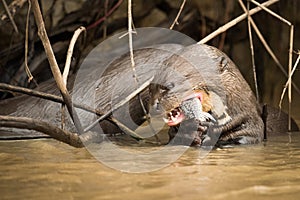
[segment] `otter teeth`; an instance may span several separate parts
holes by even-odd
[[[175,116],[174,117],[172,112],[169,113],[172,121],[176,121],[177,118],[180,114],[177,110]]]
[[[173,126],[178,124],[182,122],[183,118],[182,112],[177,108],[173,110],[167,114],[167,118],[163,118],[164,122],[168,124],[169,126]]]
[[[180,112],[178,111],[172,110],[172,111],[168,113],[168,119],[164,118],[165,122],[169,122],[170,120],[174,122],[175,122],[180,115]]]

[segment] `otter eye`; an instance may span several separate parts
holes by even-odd
[[[175,87],[175,84],[172,82],[168,82],[170,83],[167,83],[165,87],[167,87],[165,88],[169,90]]]

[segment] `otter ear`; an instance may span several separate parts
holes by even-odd
[[[164,90],[170,90],[175,87],[175,83],[171,82],[169,82],[163,85],[160,85],[160,88]]]
[[[221,73],[228,69],[228,61],[226,57],[222,56],[218,59],[220,59],[219,64],[219,69]]]
[[[160,93],[164,93],[169,91],[170,90],[175,87],[175,83],[171,82],[169,82],[163,85],[159,85]]]
[[[167,87],[163,85],[155,83],[151,83],[149,86],[149,92],[152,97],[159,98],[169,91],[170,89]]]
[[[166,90],[170,90],[175,87],[175,83],[171,82],[169,82],[164,86],[168,89]]]

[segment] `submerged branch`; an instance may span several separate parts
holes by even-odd
[[[81,141],[80,137],[77,134],[69,132],[70,131],[63,130],[46,122],[39,120],[25,117],[21,117],[5,116],[0,115],[0,123],[1,127],[9,127],[25,129],[33,130],[41,132],[48,135],[57,140],[68,144],[74,147],[80,147],[80,148],[84,146]]]
[[[128,102],[139,93],[147,87],[148,87],[150,83],[153,79],[153,77],[147,81],[143,84],[136,90],[132,93],[128,95],[125,99],[114,106],[112,108],[109,112],[105,113],[102,112],[96,109],[96,110],[91,107],[84,105],[73,103],[74,107],[79,108],[88,112],[94,113],[99,116],[101,117],[87,127],[84,131],[85,132],[89,131],[92,128],[98,123],[106,119],[110,120],[111,121],[121,128],[126,134],[130,135],[135,138],[140,140],[144,139],[127,127],[119,121],[110,115],[116,110]],[[33,90],[32,89],[24,88],[3,83],[0,83],[0,90],[6,91],[9,92],[16,92],[36,97],[41,98],[59,103],[64,103],[64,100],[60,97],[55,95],[42,92]]]

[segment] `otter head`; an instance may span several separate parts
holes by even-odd
[[[184,90],[184,85],[179,83],[176,87],[176,83],[172,82],[169,82],[164,85],[158,84],[150,84],[150,110],[152,115],[163,115],[163,119],[167,124],[169,126],[175,126],[186,120],[195,119],[201,121],[214,120],[213,116],[209,114],[210,109],[209,94],[203,89],[199,89],[193,88]]]
[[[211,105],[209,99],[209,94],[204,87],[201,86],[201,84],[197,84],[197,86],[193,86],[185,77],[181,76],[175,75],[176,73],[169,72],[167,73],[161,73],[158,79],[154,79],[154,83],[152,83],[149,88],[150,96],[150,106],[149,110],[152,117],[161,117],[170,128],[169,133],[170,139],[174,138],[179,127],[187,127],[184,131],[183,137],[188,137],[194,139],[193,144],[201,144],[201,140],[200,138],[203,132],[198,130],[198,125],[204,122],[214,122],[215,120],[213,116],[209,112],[211,109]]]
[[[154,73],[154,78],[149,88],[150,94],[150,112],[151,116],[161,116],[170,128],[169,134],[172,138],[178,127],[189,127],[189,123],[195,124],[196,127],[192,130],[188,128],[184,131],[187,137],[202,136],[208,133],[208,129],[212,124],[220,126],[226,124],[231,120],[231,116],[227,112],[227,100],[226,89],[223,85],[223,80],[232,83],[223,76],[225,70],[228,75],[232,75],[223,68],[218,59],[204,51],[202,47],[194,46],[197,49],[187,49],[179,54],[173,55],[161,65],[157,67],[157,72]]]

